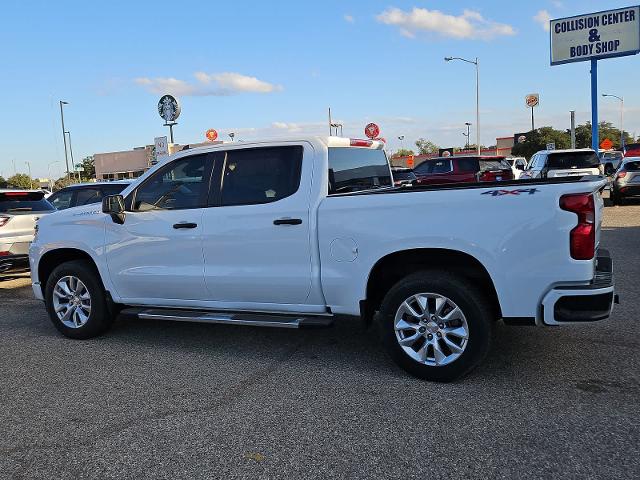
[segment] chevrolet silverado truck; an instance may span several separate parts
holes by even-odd
[[[123,310],[139,318],[292,328],[328,326],[335,317],[358,318],[379,328],[384,348],[401,367],[418,378],[446,382],[464,375],[480,362],[490,348],[494,324],[501,319],[507,324],[549,326],[608,319],[615,299],[611,258],[599,244],[605,180],[601,177],[569,177],[558,179],[488,182],[394,188],[387,157],[380,142],[332,137],[314,137],[290,140],[216,145],[179,152],[151,169],[119,195],[104,197],[103,203],[56,212],[41,219],[30,252],[33,292],[43,302],[54,326],[67,337],[83,340],[106,332],[117,314]]]

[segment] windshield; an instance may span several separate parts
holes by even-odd
[[[23,213],[49,211],[54,210],[54,208],[48,201],[44,199],[44,192],[5,192],[0,194],[0,212],[5,213]]]
[[[600,163],[595,152],[586,151],[584,152],[573,152],[551,153],[548,157],[548,169],[553,170],[558,170],[584,168],[598,168]]]
[[[480,171],[498,170],[509,169],[511,168],[510,164],[504,159],[496,158],[498,159],[480,159],[479,163]]]
[[[392,186],[391,172],[384,151],[375,149],[348,147],[331,147],[328,154],[329,166],[329,194],[351,192]]]

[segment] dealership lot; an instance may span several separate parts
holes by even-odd
[[[299,331],[144,321],[121,317],[108,335],[91,341],[72,341],[59,335],[47,318],[42,304],[33,299],[27,276],[0,282],[0,426],[0,477],[7,478],[415,478],[455,476],[485,477],[631,478],[640,470],[640,340],[640,306],[640,201],[626,206],[605,208],[602,243],[614,256],[617,288],[622,300],[609,321],[554,329],[498,326],[493,350],[485,364],[460,382],[445,385],[422,382],[408,376],[385,357],[374,331],[363,332],[357,322],[339,321],[332,329]]]

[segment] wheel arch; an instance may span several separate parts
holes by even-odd
[[[445,269],[471,281],[485,293],[493,308],[496,319],[502,318],[501,308],[495,285],[489,273],[485,267],[476,257],[462,251],[440,248],[416,248],[393,252],[379,259],[372,268],[369,274],[366,287],[366,298],[361,304],[361,313],[366,323],[370,323],[375,313],[379,308],[383,298],[390,288],[402,278],[421,270],[432,269]]]
[[[85,260],[89,262],[98,274],[99,281],[102,281],[100,277],[97,265],[93,258],[89,254],[82,250],[75,248],[61,248],[48,251],[42,255],[38,263],[38,278],[43,295],[45,295],[45,290],[48,278],[56,267],[65,262],[76,260]]]

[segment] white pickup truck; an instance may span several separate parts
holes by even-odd
[[[104,198],[103,204],[64,210],[42,218],[30,250],[33,291],[45,304],[54,326],[67,337],[85,339],[106,332],[116,314],[124,309],[138,318],[285,327],[328,326],[334,317],[357,317],[379,326],[385,347],[399,365],[418,378],[443,381],[459,378],[480,362],[490,347],[492,327],[499,318],[510,324],[555,325],[607,319],[614,303],[612,264],[606,251],[598,249],[603,202],[600,193],[606,182],[600,177],[575,178],[393,188],[387,157],[378,142],[331,137],[313,137],[285,141],[227,144],[182,151],[155,166],[121,194]]]

